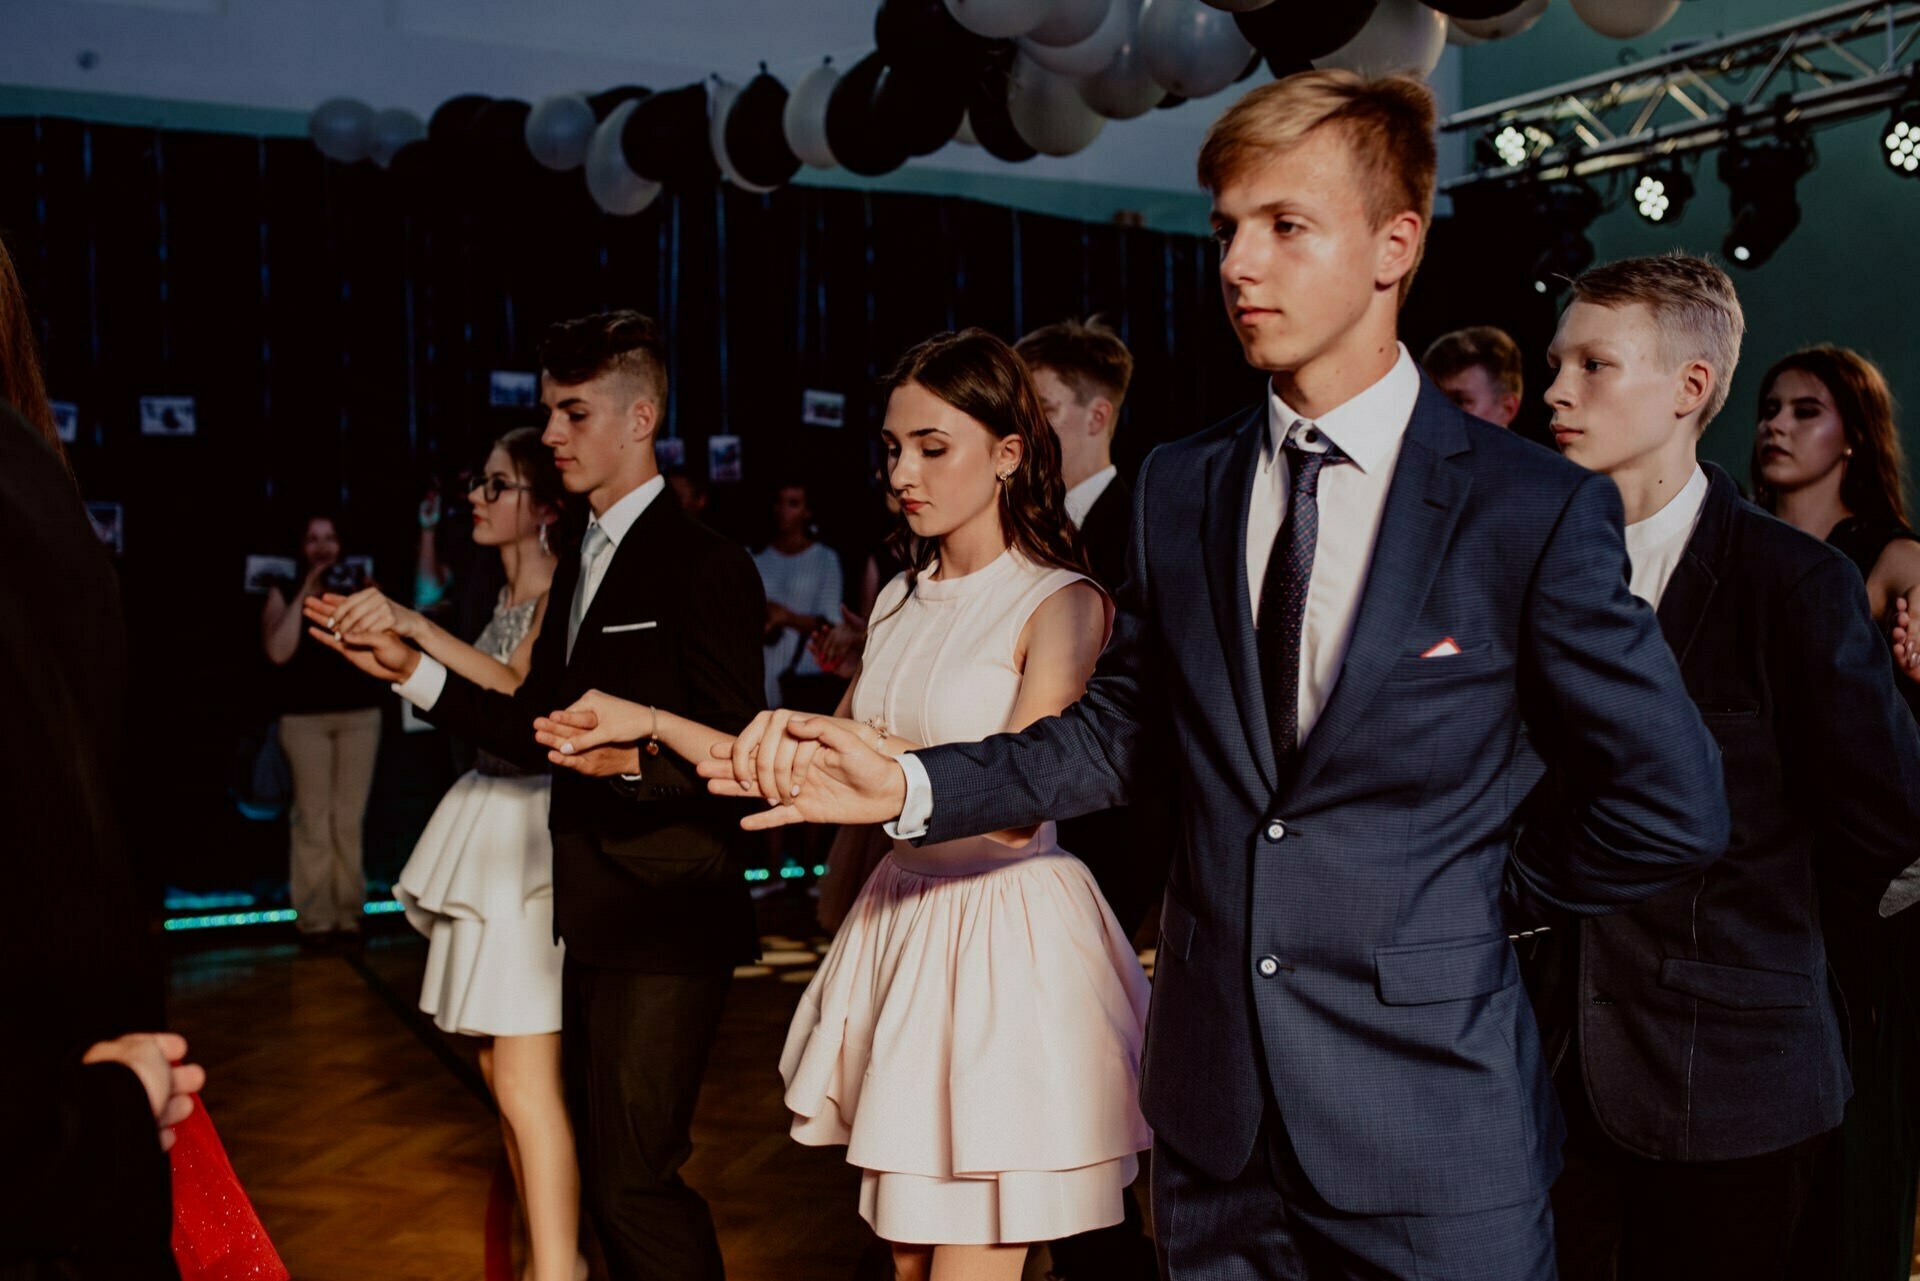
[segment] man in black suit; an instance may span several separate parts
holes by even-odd
[[[689,763],[629,746],[600,748],[575,758],[554,779],[551,814],[556,932],[567,947],[563,983],[564,1058],[583,1174],[583,1199],[616,1281],[711,1281],[725,1275],[708,1206],[677,1174],[691,1150],[690,1127],[702,1075],[734,966],[758,953],[753,917],[739,860],[738,811],[708,797]],[[668,393],[663,340],[651,319],[627,310],[556,324],[540,346],[548,443],[569,492],[584,496],[592,515],[580,546],[563,550],[527,678],[512,697],[480,689],[403,644],[349,636],[347,651],[363,669],[393,680],[424,715],[531,771],[546,769],[549,753],[534,741],[533,721],[594,688],[723,729],[738,729],[762,708],[761,637],[765,600],[748,553],[688,517],[667,490],[653,452]]]
[[[1118,596],[1125,574],[1133,502],[1131,490],[1113,463],[1111,453],[1118,415],[1131,379],[1133,359],[1119,336],[1096,317],[1087,321],[1066,320],[1029,332],[1015,347],[1029,370],[1052,429],[1060,444],[1068,515],[1075,522],[1095,580],[1111,596]],[[1133,805],[1071,819],[1060,825],[1060,845],[1086,861],[1121,926],[1132,935],[1159,898],[1171,857],[1170,797],[1164,789],[1142,792]],[[1148,1279],[1157,1275],[1157,1265],[1134,1197],[1126,1198],[1124,1222],[1052,1244],[1052,1275],[1062,1281]]]
[[[1564,925],[1535,982],[1571,1136],[1553,1198],[1562,1277],[1644,1281],[1782,1278],[1818,1150],[1851,1093],[1821,935],[1816,873],[1892,913],[1909,901],[1909,890],[1888,887],[1912,858],[1920,821],[1920,733],[1898,697],[1858,574],[1840,554],[1742,500],[1727,473],[1696,461],[1697,438],[1725,400],[1744,325],[1731,280],[1710,262],[1677,255],[1612,263],[1580,278],[1548,357],[1559,372],[1547,393],[1556,438],[1568,458],[1614,478],[1625,502],[1632,590],[1651,605],[1700,714],[1720,746],[1733,832],[1721,861],[1624,913]]]

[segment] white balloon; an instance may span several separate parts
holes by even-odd
[[[975,34],[994,39],[1010,38],[1030,33],[1049,19],[1058,0],[944,0],[949,11],[959,24]]]
[[[318,105],[310,115],[309,132],[318,150],[329,159],[343,163],[355,163],[368,157],[374,145],[374,111],[369,105],[356,99],[336,98],[327,100]]]
[[[1587,25],[1604,36],[1619,39],[1635,38],[1649,33],[1666,23],[1678,9],[1679,0],[1571,0],[1574,11]]]
[[[744,179],[734,167],[726,150],[725,133],[728,116],[740,91],[738,85],[717,78],[709,82],[708,104],[709,108],[709,139],[712,155],[725,180],[742,190],[755,193],[765,193],[777,190],[775,186],[754,184]]]
[[[1053,4],[1044,21],[1026,33],[1023,38],[1045,46],[1060,48],[1076,45],[1092,36],[1106,20],[1112,5],[1109,0],[1053,0]]]
[[[824,63],[805,75],[794,85],[784,109],[782,124],[788,144],[797,157],[811,166],[824,169],[837,167],[838,162],[828,143],[825,124],[827,105],[840,76],[831,66]]]
[[[1136,23],[1127,40],[1102,69],[1082,80],[1079,88],[1083,100],[1097,113],[1109,119],[1124,120],[1139,117],[1154,109],[1167,92],[1152,76],[1141,54]]]
[[[1231,14],[1195,0],[1146,0],[1139,19],[1138,39],[1148,71],[1163,88],[1188,99],[1207,97],[1231,85],[1246,69],[1254,54],[1253,46],[1244,38]]]
[[[371,156],[381,168],[386,168],[396,153],[403,147],[426,137],[426,125],[417,114],[402,108],[389,108],[379,112],[373,117]]]
[[[542,98],[529,114],[524,130],[526,143],[535,160],[547,169],[562,172],[579,167],[583,162],[596,125],[592,108],[583,95],[576,93],[561,93]]]
[[[1039,153],[1055,156],[1069,156],[1083,149],[1097,137],[1107,122],[1081,99],[1074,81],[1044,68],[1023,53],[1017,56],[1009,76],[1008,111],[1016,133]]]
[[[1450,20],[1450,29],[1457,30],[1462,36],[1485,40],[1505,39],[1522,33],[1537,23],[1547,8],[1548,0],[1523,0],[1514,9],[1491,18],[1479,19],[1454,18]]]
[[[1076,78],[1092,74],[1104,68],[1130,36],[1134,23],[1133,0],[1105,0],[1106,10],[1100,26],[1084,40],[1070,46],[1058,47],[1037,43],[1033,37],[1022,38],[1018,43],[1021,49],[1043,67],[1058,74]]]
[[[1366,76],[1381,76],[1404,73],[1425,77],[1436,67],[1446,47],[1447,17],[1417,0],[1381,0],[1370,20],[1348,44],[1313,63],[1319,69],[1347,69]]]
[[[1203,0],[1209,6],[1228,12],[1249,12],[1265,7],[1274,0]]]
[[[608,214],[628,216],[641,212],[661,193],[662,185],[635,174],[628,165],[621,148],[621,135],[639,100],[630,100],[620,104],[596,129],[590,141],[584,163],[587,187],[596,204]]]
[[[1471,47],[1486,43],[1488,38],[1470,33],[1461,27],[1458,19],[1449,17],[1447,27],[1446,42],[1451,45],[1462,47]]]

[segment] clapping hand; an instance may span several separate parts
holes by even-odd
[[[865,623],[860,617],[843,605],[841,609],[842,619],[840,623],[819,628],[808,638],[809,650],[815,660],[824,671],[836,673],[852,658],[857,658],[865,639]]]
[[[1895,618],[1891,636],[1897,668],[1908,678],[1920,684],[1920,587],[1894,599]]]
[[[170,1149],[174,1141],[174,1129],[191,1115],[194,1105],[192,1096],[205,1086],[206,1074],[202,1067],[184,1063],[188,1046],[183,1037],[173,1033],[134,1033],[93,1045],[82,1058],[84,1064],[115,1062],[133,1071],[145,1089],[158,1131],[161,1150]]]
[[[783,709],[761,713],[737,738],[714,745],[712,760],[699,763],[698,770],[713,794],[731,798],[759,797],[767,800],[769,808],[742,819],[743,829],[762,830],[803,822],[849,824],[886,822],[898,816],[905,801],[905,778],[898,764],[875,748],[856,724],[831,717],[798,714]]]
[[[568,708],[534,720],[535,740],[549,749],[548,758],[553,765],[594,777],[641,773],[638,751],[633,744],[651,732],[652,709],[591,689]]]

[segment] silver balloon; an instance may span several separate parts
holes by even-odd
[[[1195,0],[1146,0],[1139,19],[1138,40],[1148,71],[1164,89],[1188,99],[1207,97],[1231,85],[1246,69],[1254,54],[1253,46],[1245,39],[1231,14]]]
[[[784,111],[782,125],[789,147],[806,164],[823,169],[836,167],[838,162],[828,143],[825,121],[828,102],[839,79],[838,73],[828,64],[822,64],[801,78],[793,87]]]
[[[386,168],[395,154],[403,147],[426,136],[426,125],[417,114],[402,108],[390,108],[379,112],[373,118],[371,156],[381,168]]]
[[[1057,0],[944,0],[949,11],[959,24],[975,34],[994,39],[1011,38],[1026,34],[1038,27],[1050,17]]]
[[[1137,118],[1152,110],[1164,97],[1167,91],[1152,77],[1141,54],[1136,19],[1126,40],[1105,67],[1082,80],[1079,89],[1082,98],[1095,112],[1108,119],[1123,120]],[[1132,0],[1122,0],[1131,7]]]
[[[739,86],[717,78],[709,82],[709,142],[714,161],[727,181],[742,190],[757,193],[766,193],[775,190],[774,186],[754,184],[744,179],[734,167],[726,150],[725,133],[728,116],[740,91]]]
[[[543,98],[534,106],[527,119],[524,130],[525,141],[534,159],[547,169],[563,172],[579,167],[584,161],[596,124],[593,109],[582,94],[562,93]]]
[[[1248,12],[1264,8],[1274,0],[1204,0],[1209,6],[1229,12]]]
[[[1396,74],[1428,75],[1437,65],[1446,45],[1447,17],[1418,0],[1381,0],[1372,17],[1349,44],[1314,62],[1315,67],[1344,69],[1372,77]]]
[[[621,135],[639,100],[629,100],[620,104],[593,132],[584,162],[586,183],[594,201],[606,213],[622,216],[634,215],[645,209],[662,191],[661,185],[638,175],[628,166],[621,145]]]
[[[1073,81],[1044,68],[1023,53],[1017,56],[1009,76],[1008,111],[1016,133],[1039,153],[1055,156],[1069,156],[1083,149],[1097,137],[1107,122],[1082,100]]]
[[[1044,21],[1026,33],[1023,38],[1045,46],[1062,48],[1078,44],[1092,36],[1106,18],[1110,7],[1109,0],[1053,0],[1053,4]]]
[[[318,150],[329,159],[343,163],[355,163],[371,155],[374,142],[374,111],[369,105],[356,99],[334,98],[323,102],[313,110],[309,122],[309,132]]]
[[[1104,68],[1130,36],[1134,23],[1133,0],[1103,0],[1105,11],[1100,25],[1084,39],[1072,45],[1056,46],[1038,43],[1036,37],[1024,37],[1018,42],[1021,49],[1042,66],[1058,74],[1076,78],[1090,75]]]
[[[1679,0],[1571,0],[1574,11],[1587,25],[1602,35],[1617,39],[1628,39],[1646,35],[1666,23],[1678,9]]]
[[[1455,18],[1450,20],[1450,31],[1456,31],[1462,36],[1480,40],[1501,40],[1520,34],[1535,25],[1546,11],[1548,0],[1522,0],[1519,4],[1507,12],[1490,18],[1478,19]]]

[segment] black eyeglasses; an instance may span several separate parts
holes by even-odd
[[[466,492],[470,493],[475,490],[483,491],[488,503],[497,502],[506,492],[513,491],[531,490],[531,486],[525,484],[513,483],[498,475],[479,475],[470,473],[462,476],[461,480]]]

